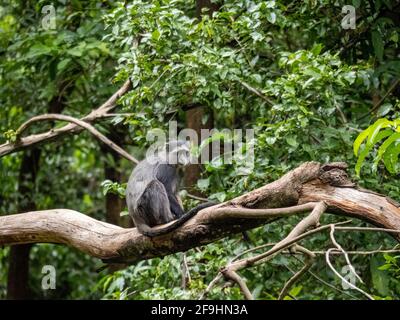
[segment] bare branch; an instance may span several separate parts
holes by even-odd
[[[276,103],[269,98],[270,97],[265,96],[262,92],[255,88],[250,85],[244,81],[240,80],[237,81],[245,88],[249,91],[256,95],[265,101],[271,106],[272,106]]]
[[[326,176],[332,169],[337,176],[339,164],[321,165],[315,162],[309,162],[293,170],[278,180],[229,201],[204,209],[178,229],[166,235],[150,239],[140,234],[135,228],[125,229],[103,223],[72,210],[64,209],[57,209],[33,212],[0,217],[0,245],[46,242],[67,244],[93,256],[103,259],[107,263],[121,263],[130,264],[138,261],[180,252],[275,221],[277,212],[282,212],[283,216],[295,208],[299,214],[311,201],[315,207],[313,213],[300,222],[283,242],[277,244],[270,250],[258,256],[256,260],[241,259],[232,263],[237,270],[250,264],[262,263],[264,258],[269,259],[269,257],[314,234],[329,229],[329,225],[303,232],[307,228],[316,224],[325,203],[329,211],[336,214],[357,217],[382,227],[386,230],[400,230],[400,209],[384,196],[350,187],[342,187],[329,184]],[[395,238],[400,240],[399,233],[393,233]],[[227,214],[222,220],[221,214]],[[256,210],[254,215],[251,210]]]
[[[301,235],[311,226],[316,226],[319,222],[320,217],[327,207],[324,202],[317,203],[309,204],[308,209],[312,208],[313,210],[310,215],[303,219],[289,234],[286,238],[279,242],[271,249],[265,253],[253,257],[240,260],[234,263],[228,264],[221,272],[225,278],[233,280],[239,285],[243,293],[247,299],[252,299],[252,295],[241,277],[235,272],[246,267],[261,264],[273,258],[277,254],[285,248],[292,245],[292,241]],[[308,268],[297,275],[287,288],[303,274]],[[295,210],[299,211],[300,206],[296,206]],[[300,211],[305,210],[302,206]],[[286,292],[284,289],[284,293],[286,296]]]
[[[70,133],[77,133],[83,130],[83,128],[73,123],[71,123],[57,129],[53,129],[43,133],[30,135],[21,139],[15,143],[9,142],[0,145],[0,157],[1,157],[28,147],[31,147],[37,144],[52,140]],[[79,120],[81,120],[90,123],[103,116],[114,108],[115,108],[117,103],[118,99],[131,89],[131,83],[128,79],[107,101],[84,117]]]
[[[330,248],[332,249],[328,249],[325,256],[326,257],[326,261],[329,267],[334,273],[337,276],[350,287],[353,289],[354,289],[366,296],[368,299],[373,300],[375,299],[370,295],[361,289],[351,283],[340,274],[333,266],[330,260],[330,252],[336,249]]]
[[[185,252],[182,254],[181,263],[181,270],[182,274],[181,283],[181,287],[182,289],[186,289],[188,285],[191,281],[191,278],[189,269],[187,261],[186,253]]]
[[[200,297],[199,300],[205,300],[208,294],[211,290],[222,277],[222,273],[218,273],[216,277],[212,280],[203,293]]]
[[[400,253],[400,249],[376,249],[378,250],[364,251],[345,251],[350,255],[372,255],[382,253]],[[319,255],[325,255],[326,253],[326,251],[313,251],[314,254]],[[342,255],[342,252],[340,251],[331,251],[330,254],[333,255]]]
[[[278,300],[282,300],[288,293],[290,289],[293,285],[295,283],[311,268],[315,259],[315,254],[306,248],[299,245],[295,245],[294,244],[293,249],[295,252],[299,252],[305,255],[305,259],[304,266],[287,281],[278,298]]]
[[[330,238],[335,247],[340,251],[341,251],[344,256],[348,266],[355,277],[362,283],[364,283],[360,276],[356,273],[355,269],[351,263],[349,257],[347,253],[340,245],[336,240],[334,234],[335,230],[335,226],[333,225],[331,225],[330,236]]]
[[[400,233],[400,230],[394,229],[385,228],[373,227],[336,227],[335,230],[340,231],[363,231],[370,232],[368,231],[377,232],[396,233],[394,234]]]
[[[313,226],[318,226],[320,217],[327,207],[326,207],[325,203],[321,202],[316,204],[311,214],[302,220],[293,229],[286,238],[279,242],[271,249],[267,252],[258,256],[249,259],[249,264],[253,264],[255,263],[260,264],[265,262],[269,260],[274,256],[285,248],[292,244],[294,239],[296,239],[302,235],[306,235],[305,231],[309,228]]]
[[[324,280],[318,276],[310,270],[307,271],[307,272],[318,281],[328,287],[336,291],[348,296],[349,297],[356,300],[360,300],[358,298],[354,296],[343,290],[337,288]]]
[[[219,208],[213,211],[210,218],[215,219],[241,218],[251,218],[255,219],[266,218],[275,218],[294,215],[294,214],[303,213],[311,210],[317,205],[314,203],[305,203],[307,204],[298,205],[290,207],[281,208],[265,209],[251,209],[235,207],[236,208],[225,207]],[[207,220],[207,214],[203,217]]]
[[[229,279],[237,283],[239,286],[243,294],[247,300],[254,300],[254,299],[245,282],[235,271],[227,269],[223,269],[222,273],[226,279]]]
[[[30,119],[21,125],[17,130],[17,137],[35,122],[47,120],[55,120],[66,121],[72,123],[85,129],[91,133],[95,137],[102,142],[126,159],[136,164],[140,162],[132,156],[101,133],[93,126],[86,122],[81,120],[79,120],[70,116],[59,114],[46,114],[44,115],[36,116]]]

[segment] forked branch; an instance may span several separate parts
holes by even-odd
[[[0,146],[0,157],[4,156],[28,147],[31,147],[37,144],[52,140],[70,133],[77,133],[83,130],[83,127],[78,125],[75,123],[70,123],[60,128],[52,129],[46,132],[31,135],[22,138],[14,142],[7,142],[1,145]],[[96,120],[96,119],[104,117],[108,112],[115,108],[120,97],[121,97],[131,89],[131,84],[130,80],[127,80],[108,100],[96,109],[93,110],[88,114],[79,120],[90,123]]]
[[[314,207],[314,212],[295,228],[290,237],[300,233],[302,234],[271,249],[268,254],[250,263],[263,263],[263,259],[290,246],[305,237],[330,227],[325,225],[302,233],[305,228],[314,225],[326,205],[326,212],[356,217],[389,230],[400,230],[400,210],[394,201],[386,197],[367,190],[357,188],[347,177],[344,163],[333,163],[325,165],[315,162],[308,162],[291,171],[278,180],[229,201],[204,209],[182,226],[169,234],[151,239],[142,235],[134,228],[126,229],[102,222],[75,211],[67,209],[57,209],[24,213],[0,217],[0,245],[5,245],[42,242],[67,244],[95,257],[101,258],[106,262],[132,263],[137,261],[184,251],[270,222],[280,218],[309,211]],[[392,233],[396,239],[400,239],[400,233]]]
[[[92,125],[84,121],[74,118],[70,116],[59,114],[43,114],[45,115],[36,116],[30,119],[24,123],[18,128],[16,132],[17,134],[17,138],[20,139],[20,135],[29,127],[36,122],[48,120],[54,120],[65,121],[76,125],[85,129],[93,135],[97,139],[112,149],[120,155],[133,163],[137,164],[139,161],[124,150],[101,133]]]

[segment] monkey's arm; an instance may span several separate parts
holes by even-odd
[[[168,197],[170,205],[170,209],[173,215],[177,218],[178,218],[184,215],[185,212],[184,211],[176,195],[175,195],[168,193]]]
[[[177,192],[178,182],[178,176],[177,172],[175,168],[167,164],[160,164],[158,167],[156,176],[159,181],[163,184],[167,193],[168,198],[170,206],[171,213],[177,218],[181,217],[185,213],[181,204],[178,198]]]

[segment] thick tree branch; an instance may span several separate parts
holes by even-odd
[[[43,242],[67,244],[95,257],[101,258],[106,262],[120,262],[131,263],[141,260],[168,255],[212,242],[227,236],[247,230],[277,220],[276,211],[264,210],[280,208],[278,217],[294,214],[287,207],[303,208],[308,205],[323,202],[327,207],[327,212],[355,217],[387,229],[400,230],[400,210],[393,201],[384,196],[354,186],[348,178],[344,170],[345,165],[341,163],[322,165],[316,162],[308,162],[291,171],[278,180],[227,202],[203,210],[177,230],[169,234],[154,238],[149,238],[140,234],[135,228],[125,229],[96,220],[72,210],[60,209],[32,212],[0,217],[0,245]],[[400,233],[390,233],[399,241]],[[299,238],[315,230],[311,230],[294,239]],[[248,209],[257,209],[254,214]],[[222,213],[226,216],[221,218]]]

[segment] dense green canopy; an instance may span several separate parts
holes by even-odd
[[[133,88],[121,98],[112,116],[98,119],[94,124],[97,129],[137,158],[142,158],[149,144],[145,136],[157,128],[167,130],[169,121],[176,120],[180,129],[187,127],[188,108],[201,105],[203,112],[197,123],[204,125],[211,122],[213,129],[254,129],[255,137],[244,148],[254,146],[255,154],[254,168],[245,175],[238,175],[236,170],[246,159],[237,158],[230,165],[217,158],[203,165],[194,191],[216,201],[227,200],[273,181],[305,161],[333,162],[342,161],[349,163],[349,171],[361,186],[400,200],[399,167],[400,98],[399,1],[382,0],[262,1],[239,0],[213,1],[164,0],[104,1],[54,1],[52,9],[44,10],[45,1],[4,0],[0,6],[0,143],[15,142],[17,127],[34,116],[49,113],[60,113],[81,119],[109,98],[129,78]],[[33,245],[29,252],[29,296],[35,298],[109,298],[113,299],[198,298],[221,267],[237,254],[251,247],[277,241],[289,232],[299,218],[293,217],[251,230],[249,243],[239,235],[187,252],[190,280],[184,289],[181,285],[181,254],[140,262],[121,271],[96,273],[101,262],[67,247],[45,244]],[[123,199],[127,180],[133,165],[105,147],[85,131],[75,135],[68,135],[0,158],[0,215],[52,208],[68,208],[80,211],[98,219],[126,226],[130,225]],[[359,285],[377,298],[396,299],[400,297],[399,260],[392,254],[351,254],[352,263],[365,283]],[[356,291],[343,289],[341,282],[326,265],[324,255],[318,254],[314,267],[292,289],[286,299],[360,299],[365,297]],[[302,266],[302,261],[289,255],[278,255],[270,264],[242,271],[256,299],[276,299],[286,280]],[[347,251],[368,251],[395,247],[395,240],[382,233],[342,233],[336,238]],[[7,281],[14,256],[9,248],[0,249],[0,298],[7,297]],[[41,290],[43,265],[54,265],[57,271],[57,290]],[[209,297],[217,299],[242,299],[237,286],[214,287]],[[320,233],[302,243],[311,250],[324,251],[329,245],[329,235]],[[34,123],[23,136],[66,125],[57,121]],[[342,8],[349,4],[356,10],[355,28],[346,28],[346,17],[353,12]],[[54,9],[55,25],[46,25],[44,20]],[[187,208],[197,203],[182,192]],[[338,270],[345,265],[343,256],[334,259]],[[338,221],[343,219],[327,215],[322,221]],[[353,224],[363,226],[367,224],[356,220]],[[8,279],[9,289],[16,275]],[[220,134],[211,139],[224,139]]]

